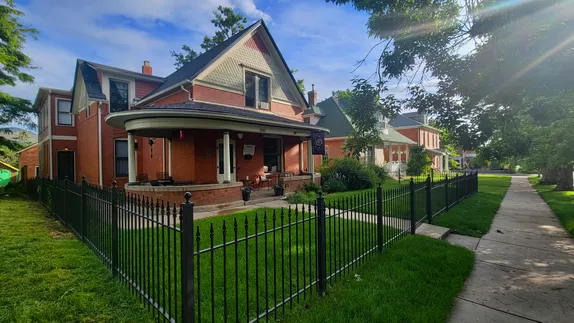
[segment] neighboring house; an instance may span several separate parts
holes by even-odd
[[[286,180],[293,191],[309,180],[321,180],[314,173],[314,164],[305,144],[312,132],[329,132],[325,128],[303,123],[302,113],[308,105],[265,23],[260,20],[185,65],[167,77],[153,76],[150,64],[146,61],[139,73],[81,60],[77,60],[74,83],[71,92],[46,89],[40,89],[35,104],[39,114],[49,120],[40,135],[40,175],[59,179],[68,178],[79,182],[83,175],[92,184],[109,187],[114,180],[129,192],[180,203],[185,191],[191,191],[195,205],[221,204],[241,200],[242,181],[250,182],[258,176],[267,173],[272,176],[287,174]],[[165,186],[136,185],[145,180],[158,180],[177,185]],[[305,158],[311,161],[303,165]]]
[[[11,182],[17,182],[18,180],[18,169],[4,162],[0,161],[0,186],[4,186]]]
[[[448,154],[440,148],[440,130],[429,125],[428,115],[424,114],[419,114],[417,112],[398,114],[394,119],[390,121],[390,125],[400,133],[412,140],[418,145],[424,146],[427,153],[431,159],[432,163],[432,168],[441,172],[448,171]]]
[[[39,161],[38,144],[36,143],[25,148],[17,152],[18,154],[18,166],[20,170],[20,179],[27,179],[36,177],[40,176]]]
[[[326,135],[326,158],[331,158],[335,157],[339,158],[348,156],[349,152],[345,151],[343,147],[345,139],[349,136],[353,128],[351,120],[344,112],[346,105],[345,101],[334,96],[316,104],[317,93],[314,88],[308,93],[310,108],[306,110],[303,114],[306,123],[313,124],[325,128],[330,129],[330,133]],[[416,144],[414,141],[401,134],[396,130],[385,120],[381,120],[380,125],[380,136],[382,143],[369,148],[365,156],[368,162],[373,162],[381,166],[385,166],[391,171],[395,171],[400,168],[404,170],[406,162],[408,162],[409,153],[408,146]],[[320,162],[320,156],[315,156],[315,163]]]

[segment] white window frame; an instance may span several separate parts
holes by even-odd
[[[56,98],[55,110],[56,122],[56,126],[69,127],[73,127],[75,126],[75,122],[73,113],[71,112],[70,111],[71,119],[71,124],[61,124],[59,118],[60,113],[59,108],[59,102],[62,101],[69,101],[71,105],[72,101],[70,99]]]
[[[128,151],[128,174],[127,174],[124,176],[118,176],[116,166],[117,159],[116,158],[116,141],[125,141],[127,145],[128,139],[127,137],[123,137],[121,138],[114,138],[114,150],[113,148],[114,154],[113,164],[114,166],[114,177],[117,178],[127,178],[129,175],[129,148]]]
[[[253,69],[245,67],[243,67],[243,92],[244,98],[246,95],[246,75],[249,71],[249,73],[255,74],[255,106],[250,108],[260,109],[265,110],[271,110],[271,101],[273,100],[272,95],[272,76],[267,73]],[[268,79],[268,101],[262,101],[268,103],[268,108],[261,108],[259,103],[263,102],[259,100],[259,78],[264,78]],[[249,107],[245,105],[245,101],[243,106]]]

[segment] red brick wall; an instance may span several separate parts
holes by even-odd
[[[198,85],[193,85],[193,98],[198,100],[233,106],[239,106],[241,107],[245,105],[245,99],[244,95],[232,92],[225,91],[204,86]]]
[[[419,133],[420,129],[418,128],[412,128],[408,129],[396,129],[399,133],[414,141],[415,142],[420,145],[421,143],[422,137],[419,138]]]
[[[135,97],[138,98],[142,98],[148,94],[157,87],[158,87],[158,83],[144,81],[140,80],[136,80],[135,83]]]
[[[27,178],[31,178],[35,177],[35,167],[40,165],[39,164],[38,145],[36,145],[19,153],[18,168],[21,170],[25,165],[27,168]]]
[[[40,176],[43,177],[48,178],[50,175],[50,159],[49,148],[50,140],[47,140],[41,144],[42,146],[42,153],[43,161],[41,165],[40,163]]]
[[[300,139],[297,137],[283,137],[285,171],[293,173],[297,175],[301,174],[300,173],[299,164],[299,145]]]
[[[191,180],[195,180],[195,151],[194,136],[191,131],[184,131],[184,138],[180,140],[179,136],[172,137],[172,175],[176,181]]]
[[[302,114],[300,114],[304,111],[299,107],[281,103],[277,102],[271,102],[271,112],[272,112],[282,117],[284,117],[292,119],[299,121],[303,121]]]
[[[189,100],[189,93],[179,90],[169,95],[164,97],[159,100],[155,101],[155,106],[162,106],[170,104],[181,103],[190,101]],[[186,88],[189,91],[193,93],[193,89],[191,86]]]
[[[93,103],[91,107],[91,115],[87,117],[87,109],[83,110],[76,118],[77,130],[77,137],[76,170],[79,180],[83,176],[85,176],[88,183],[96,185],[99,184],[99,169],[98,146],[97,110],[97,104]]]
[[[230,132],[230,138],[234,139],[236,144],[237,168],[237,182],[245,179],[248,175],[250,180],[254,179],[255,175],[264,173],[263,172],[264,161],[263,154],[264,137],[262,135],[253,133],[244,133],[243,139],[239,139],[236,132]],[[255,145],[255,154],[251,160],[245,160],[243,153],[243,145]]]
[[[288,181],[284,182],[287,183],[288,187],[286,189],[287,192],[293,192],[299,190],[303,188],[304,184],[310,182],[310,178],[306,178],[306,179],[292,181]],[[315,177],[314,182],[319,185],[321,184],[321,178],[319,177]]]
[[[192,196],[191,200],[197,206],[221,204],[234,202],[242,200],[241,191],[241,187],[229,187],[225,188],[201,191],[192,191]],[[184,195],[186,191],[183,188],[181,191],[159,192],[156,191],[134,192],[150,198],[162,200],[167,202],[179,204],[185,201]]]

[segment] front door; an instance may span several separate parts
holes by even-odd
[[[218,183],[223,183],[224,179],[224,161],[223,144],[223,140],[218,140],[217,143],[217,177]],[[230,140],[230,165],[231,175],[230,173],[231,182],[236,182],[236,165],[235,146],[235,142],[232,140]]]
[[[67,179],[74,182],[75,180],[74,157],[74,151],[57,151],[57,169],[58,179],[61,180]]]

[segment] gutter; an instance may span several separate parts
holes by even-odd
[[[192,83],[192,79],[186,79],[173,85],[169,87],[168,88],[158,92],[149,97],[143,99],[138,102],[135,106],[140,106],[147,102],[172,90],[175,88],[182,86],[187,83]]]

